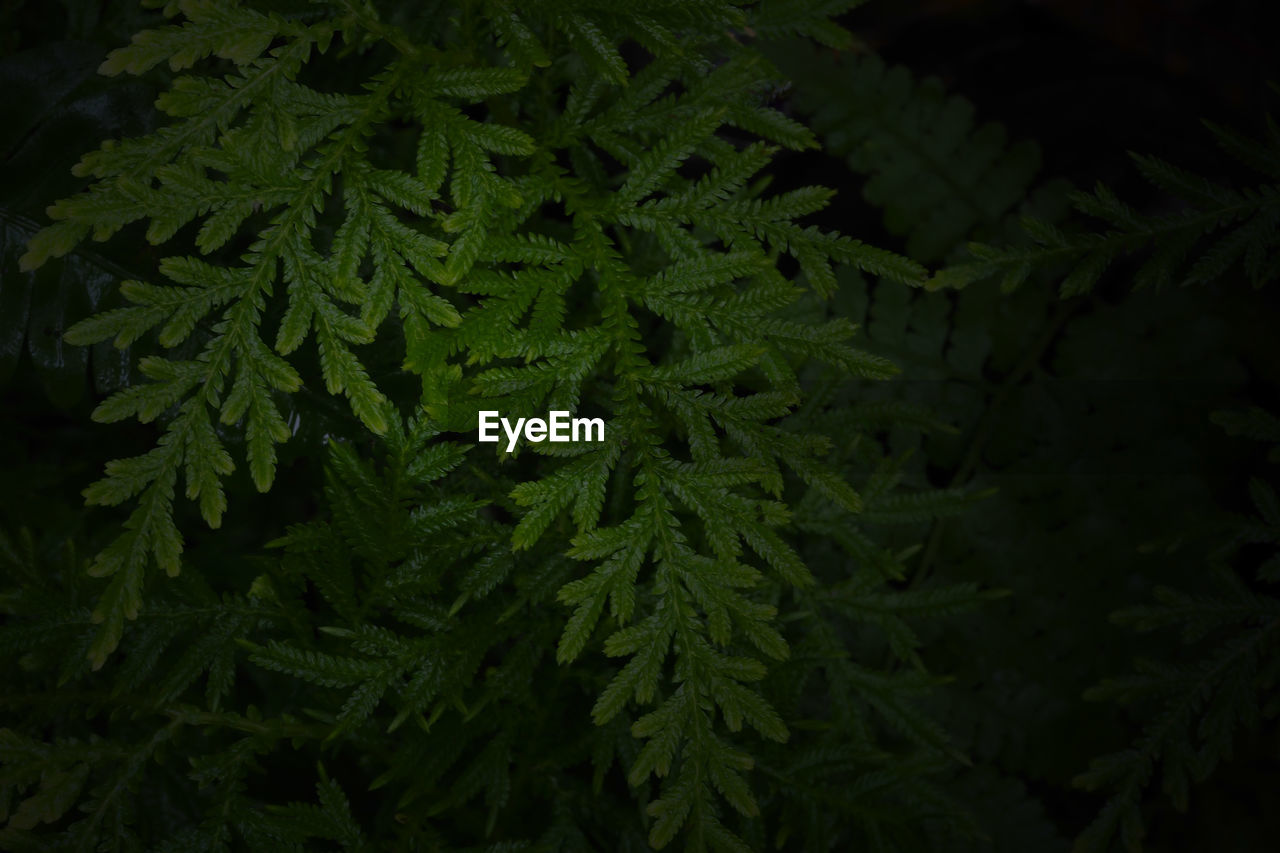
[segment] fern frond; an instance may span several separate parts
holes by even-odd
[[[781,590],[809,588],[814,577],[790,537],[787,487],[801,482],[844,512],[862,511],[863,498],[828,460],[829,440],[781,423],[800,401],[799,365],[818,358],[846,377],[887,378],[893,365],[854,346],[851,324],[782,315],[806,290],[778,270],[779,254],[792,255],[809,290],[831,296],[839,263],[900,283],[922,284],[927,273],[917,262],[805,223],[832,195],[819,186],[766,196],[753,181],[778,147],[811,148],[813,135],[769,103],[768,86],[779,75],[745,37],[750,28],[842,39],[830,17],[853,3],[816,3],[779,11],[719,0],[628,7],[593,0],[565,5],[491,2],[455,13],[389,12],[364,1],[293,16],[244,4],[179,3],[178,18],[111,56],[106,70],[188,69],[158,101],[171,123],[146,136],[104,145],[79,164],[89,189],[50,208],[54,223],[33,240],[23,263],[30,267],[137,223],[162,254],[157,277],[136,276],[119,289],[128,304],[80,322],[68,340],[159,347],[140,367],[148,380],[106,399],[95,417],[160,423],[155,449],[114,463],[85,496],[94,504],[135,506],[122,534],[97,556],[91,574],[108,579],[94,612],[93,664],[99,668],[146,610],[143,593],[153,566],[177,575],[184,556],[174,507],[180,488],[215,528],[228,510],[225,488],[241,455],[259,492],[273,487],[279,447],[307,425],[290,395],[344,396],[354,434],[381,436],[381,462],[371,465],[348,435],[330,434],[324,488],[328,515],[293,527],[275,543],[282,555],[251,589],[280,610],[269,632],[229,644],[248,624],[226,615],[160,682],[161,705],[187,693],[207,668],[210,704],[226,694],[227,666],[241,662],[323,698],[315,716],[328,743],[373,730],[448,730],[456,739],[433,753],[401,796],[427,813],[485,800],[490,823],[507,802],[514,740],[491,707],[523,695],[515,667],[480,668],[515,645],[534,657],[553,644],[551,619],[536,622],[540,646],[521,635],[515,616],[555,598],[571,608],[556,652],[567,679],[582,678],[567,666],[596,646],[623,660],[610,680],[582,686],[598,695],[596,722],[636,716],[625,758],[634,787],[665,776],[648,837],[738,850],[744,843],[724,811],[755,815],[741,730],[780,743],[790,731],[759,683],[790,651],[775,618]],[[607,436],[587,447],[503,454],[464,466],[479,494],[445,494],[433,480],[463,467],[463,450],[445,434],[471,432],[482,409],[529,416],[546,408],[607,412]],[[358,847],[339,789],[321,777],[326,837]],[[406,425],[389,389],[399,386],[398,365],[415,375],[425,416]],[[889,697],[901,687],[869,678],[865,687],[921,738],[929,727]],[[139,677],[173,647],[158,639],[137,657]],[[295,630],[313,605],[329,620],[319,631]],[[232,828],[240,836],[271,834],[271,820]],[[487,738],[474,766],[458,768],[461,754]],[[653,55],[634,68],[630,39]],[[491,592],[510,583],[518,594],[501,603]],[[305,821],[307,806],[280,813]]]
[[[942,259],[956,246],[976,233],[990,233],[1023,201],[1041,165],[1038,147],[1026,141],[1010,142],[1001,124],[976,124],[974,106],[962,97],[947,94],[937,79],[916,80],[907,68],[889,66],[875,54],[859,55],[852,51],[815,53],[806,45],[780,45],[773,51],[780,66],[797,83],[798,107],[810,115],[812,126],[828,150],[841,157],[854,173],[868,176],[862,192],[868,202],[883,209],[887,229],[906,238],[907,255],[926,264]]]
[[[1215,566],[1220,592],[1190,593],[1163,587],[1156,589],[1154,602],[1115,613],[1112,620],[1140,631],[1177,629],[1195,650],[1172,661],[1139,661],[1136,674],[1105,680],[1087,693],[1086,698],[1139,704],[1155,708],[1135,742],[1125,750],[1094,759],[1089,770],[1076,777],[1076,785],[1092,790],[1105,789],[1111,794],[1099,814],[1078,839],[1079,849],[1105,851],[1117,833],[1128,851],[1140,851],[1145,831],[1142,809],[1147,788],[1159,777],[1163,791],[1178,809],[1187,809],[1191,785],[1204,779],[1229,755],[1240,731],[1252,729],[1277,710],[1269,699],[1280,671],[1280,597],[1251,590],[1225,562]],[[1270,552],[1257,571],[1260,582],[1270,584],[1280,577],[1271,567],[1280,564],[1274,551],[1280,544],[1280,509],[1274,489],[1255,477],[1249,485],[1258,518],[1239,521],[1236,537],[1215,557],[1221,561],[1246,542],[1264,543]],[[1249,413],[1218,413],[1214,419],[1226,427],[1249,418],[1263,422],[1272,416],[1260,409]]]
[[[1023,221],[1026,246],[1002,247],[978,243],[969,246],[970,259],[940,270],[930,281],[930,287],[960,287],[975,281],[999,276],[1006,291],[1021,285],[1033,269],[1055,270],[1061,279],[1060,292],[1065,297],[1090,291],[1108,268],[1119,259],[1136,255],[1143,258],[1133,276],[1134,287],[1206,283],[1219,280],[1237,272],[1256,289],[1280,277],[1280,246],[1275,238],[1280,224],[1280,185],[1274,183],[1274,164],[1280,161],[1280,144],[1256,142],[1218,131],[1219,139],[1249,167],[1259,172],[1260,183],[1241,190],[1195,175],[1155,157],[1133,154],[1134,163],[1147,181],[1179,204],[1175,213],[1143,214],[1120,201],[1108,188],[1100,184],[1092,193],[1076,192],[1071,199],[1076,211],[1100,223],[1105,230],[1068,234],[1032,218]]]

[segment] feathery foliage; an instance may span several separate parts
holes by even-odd
[[[1272,485],[1255,476],[1248,487],[1256,515],[1237,521],[1228,542],[1209,556],[1217,591],[1194,594],[1162,586],[1155,591],[1155,602],[1115,613],[1113,619],[1138,631],[1175,630],[1197,651],[1173,660],[1140,660],[1137,674],[1106,680],[1086,694],[1091,699],[1147,704],[1152,707],[1138,740],[1125,750],[1095,759],[1089,771],[1078,776],[1077,785],[1091,789],[1104,788],[1112,793],[1099,815],[1079,838],[1078,849],[1104,851],[1117,833],[1128,851],[1141,851],[1145,830],[1140,807],[1147,788],[1158,778],[1162,789],[1178,809],[1186,810],[1192,798],[1191,783],[1203,781],[1231,752],[1241,733],[1280,713],[1274,690],[1280,671],[1280,600],[1269,592],[1280,577],[1280,499]],[[1240,561],[1254,559],[1248,548],[1264,551],[1251,576],[1242,577]],[[1223,412],[1215,419],[1235,424],[1250,413]]]
[[[962,809],[931,781],[957,756],[947,737],[918,702],[938,680],[925,670],[912,626],[974,608],[993,596],[970,586],[896,591],[903,555],[884,551],[824,499],[801,529],[810,543],[837,536],[846,562],[830,562],[831,595],[803,594],[777,631],[762,619],[765,605],[731,592],[706,610],[711,630],[756,617],[748,639],[789,658],[769,671],[742,651],[730,659],[729,672],[694,672],[673,687],[652,676],[660,705],[629,728],[651,736],[641,747],[617,716],[590,723],[631,674],[591,665],[558,666],[551,651],[564,626],[554,600],[576,565],[541,545],[514,550],[511,525],[494,519],[496,508],[464,496],[476,490],[475,449],[445,440],[424,418],[404,426],[392,419],[372,460],[340,441],[329,446],[322,514],[270,544],[276,556],[248,558],[233,568],[244,591],[217,594],[193,568],[157,591],[123,633],[120,650],[98,671],[83,656],[96,635],[88,604],[105,581],[84,575],[74,552],[47,552],[28,530],[0,541],[9,621],[0,634],[6,665],[8,727],[0,731],[0,781],[13,810],[0,838],[7,850],[160,845],[160,849],[304,849],[324,838],[350,849],[416,844],[450,848],[482,840],[550,849],[635,848],[672,829],[671,809],[710,809],[684,830],[691,844],[738,848],[763,830],[759,820],[729,822],[696,786],[707,783],[740,813],[765,816],[778,838],[823,839],[840,846],[876,838],[893,849],[917,849],[922,828],[898,817],[925,803],[972,833]],[[783,710],[800,726],[789,747],[753,740],[750,754],[695,716],[703,743],[680,743],[689,725],[681,698],[701,686],[732,728],[745,724],[781,735]],[[882,524],[922,519],[956,503],[956,496],[904,496],[893,465],[881,464],[863,493]],[[841,639],[860,623],[890,645],[901,666],[882,669],[859,662]],[[646,778],[657,760],[680,769],[673,785],[656,791]],[[757,752],[768,784],[759,800],[740,774],[754,763]],[[626,627],[608,638],[606,652],[625,650]],[[685,659],[717,661],[713,640]],[[630,801],[635,795],[649,807],[648,828]],[[174,807],[142,810],[138,804],[159,797]],[[763,695],[738,686],[747,678],[763,681]],[[108,719],[114,735],[103,741],[93,729]],[[675,629],[695,633],[696,617]],[[40,734],[55,719],[58,737]]]
[[[997,214],[964,222],[929,255],[953,259],[930,283],[964,282],[949,313],[929,295],[871,290],[852,299],[852,319],[867,318],[869,339],[901,365],[907,378],[948,383],[947,391],[937,392],[932,382],[891,383],[884,389],[898,410],[913,403],[971,426],[973,438],[958,457],[949,442],[922,445],[932,465],[958,467],[957,484],[977,469],[996,418],[1025,417],[1008,411],[1016,386],[1007,384],[979,393],[991,370],[1009,371],[1009,382],[1021,382],[1027,370],[1062,371],[1039,361],[1056,346],[1059,363],[1090,350],[1099,370],[1155,355],[1145,351],[1128,354],[1117,346],[1114,322],[1090,336],[1090,321],[1062,322],[1069,314],[1053,306],[1038,286],[1001,299],[991,289],[1016,258],[1020,281],[1062,280],[1065,252],[1042,251]],[[1141,676],[1108,680],[1087,697],[1126,699],[1135,711],[1137,734],[1132,747],[1097,761],[1093,770],[1077,777],[1076,784],[1110,794],[1100,815],[1079,837],[1079,849],[1106,850],[1117,834],[1135,851],[1143,834],[1144,792],[1159,772],[1179,808],[1186,809],[1191,783],[1201,781],[1229,754],[1232,738],[1270,717],[1269,670],[1277,650],[1269,643],[1272,598],[1258,591],[1266,579],[1237,581],[1225,565],[1240,547],[1266,539],[1262,526],[1248,523],[1231,545],[1213,557],[1225,591],[1218,598],[1198,598],[1163,588],[1156,596],[1168,606],[1135,608],[1117,615],[1117,625],[1136,623],[1148,630],[1193,619],[1193,611],[1221,616],[1220,630],[1194,633],[1206,655],[1187,664],[1157,663]],[[986,198],[979,187],[960,189],[975,172],[965,151],[987,150],[989,170],[1016,170],[1020,158],[978,144],[978,138],[944,132],[951,125],[940,120],[940,94],[934,82],[915,83],[906,69],[887,70],[878,58],[800,52],[779,53],[779,60],[800,82],[799,105],[812,113],[825,147],[847,154],[849,168],[871,176],[864,197],[885,209],[886,225],[912,242],[940,235],[931,219],[952,191],[962,193],[961,202]],[[1239,234],[1230,233],[1236,220],[1229,216],[1191,221],[1208,210],[1209,189],[1196,196],[1167,181],[1152,183],[1163,194],[1205,202],[1179,218],[1175,231],[1172,218],[1143,220],[1151,229],[1147,243],[1136,235],[1137,216],[1116,225],[1133,226],[1125,243],[1117,231],[1107,234],[1114,257],[1151,245],[1170,254],[1182,252],[1169,269],[1187,269],[1187,283],[1217,280],[1240,266],[1252,276],[1267,253],[1274,253],[1273,186],[1265,185],[1238,192],[1217,186],[1212,193],[1244,203]],[[959,742],[1009,767],[1024,748],[1020,735],[1000,730],[1003,714],[1018,725],[1051,725],[1055,699],[1045,685],[1071,677],[1070,660],[1059,659],[1054,672],[1031,672],[1026,684],[982,685],[1000,705],[965,706],[972,697],[949,709]],[[1004,648],[1049,630],[1070,634],[1064,625],[1048,622],[1045,610],[1023,597],[1026,618],[1005,612],[990,641]],[[1060,190],[1051,183],[1029,198],[1024,184],[1011,203],[1023,207],[1028,233],[1055,233],[1067,210],[1053,198]],[[1259,173],[1273,177],[1275,152],[1226,129],[1211,127],[1222,148]],[[1213,416],[1230,432],[1273,443],[1280,437],[1274,416],[1255,408]],[[1044,572],[1076,572],[1080,554],[1046,534],[1037,544]],[[1003,556],[1012,532],[997,533],[997,525],[971,525],[973,539],[958,548],[988,549],[988,559]],[[1083,589],[1051,596],[1052,607],[1077,620],[1094,593],[1087,574],[1076,584]],[[1054,396],[1035,393],[1028,406],[1051,413],[1019,427],[1025,432],[1067,416]],[[976,237],[988,244],[971,244],[972,256],[999,259],[986,267],[948,251],[962,237]],[[1253,260],[1242,267],[1240,254],[1230,256],[1213,272],[1207,265],[1222,260],[1227,241],[1250,250]],[[1005,514],[1013,501],[1048,503],[1035,489],[1021,488],[1005,499]],[[1101,245],[1105,237],[1071,232],[1061,246]],[[1008,579],[1020,597],[1053,592]],[[1039,764],[1017,767],[1020,772],[1046,776],[1049,749]],[[925,563],[949,531],[941,526],[933,531]],[[1137,158],[1147,173],[1173,170],[1151,158]],[[896,174],[896,194],[878,194],[872,188]],[[1097,216],[1098,206],[1076,193],[1078,211]],[[923,158],[933,144],[955,151],[951,157]],[[1254,500],[1266,503],[1267,486],[1254,481]],[[1096,680],[1097,650],[1091,650],[1086,674]],[[1205,365],[1205,376],[1221,375],[1228,364]],[[970,655],[991,654],[981,641],[967,648]],[[965,114],[965,103],[956,98],[949,107],[957,117]],[[977,672],[985,681],[996,662],[989,659]],[[1141,488],[1129,498],[1145,504],[1153,501]],[[936,125],[911,127],[919,115],[931,117]],[[1009,364],[1009,353],[1026,352],[1021,364]],[[893,80],[893,85],[872,89],[870,80]],[[908,138],[906,145],[887,142],[897,136]],[[1070,726],[1080,726],[1075,715],[1063,719]],[[1027,330],[1020,340],[1013,327]],[[917,242],[912,256],[924,253]],[[862,288],[842,288],[842,295]],[[1063,595],[1077,597],[1065,605]]]
[[[1083,294],[1107,267],[1148,251],[1138,283],[1275,277],[1275,129],[1265,144],[1215,129],[1223,148],[1265,177],[1245,191],[1139,157],[1162,202],[1179,202],[1150,216],[1104,190],[1073,197],[1105,235],[1063,222],[1068,205],[1055,181],[1033,188],[1040,155],[930,80],[887,66],[836,23],[858,0],[149,2],[110,31],[141,31],[85,83],[92,45],[58,46],[23,64],[0,60],[0,78],[13,92],[47,91],[54,119],[23,98],[0,138],[14,172],[49,174],[30,158],[56,135],[106,141],[75,167],[82,191],[55,203],[39,231],[35,203],[76,191],[8,180],[0,191],[0,381],[10,372],[65,413],[90,389],[103,424],[82,430],[65,422],[4,425],[3,449],[30,498],[0,493],[0,849],[1065,851],[1079,807],[1058,801],[1084,757],[1123,744],[1079,780],[1109,799],[1078,843],[1137,848],[1158,778],[1178,806],[1244,733],[1274,724],[1274,492],[1259,479],[1251,489],[1261,519],[1210,558],[1223,591],[1175,593],[1121,616],[1142,629],[1181,627],[1192,652],[1090,693],[1123,700],[1132,713],[1079,701],[1099,673],[1120,671],[1143,641],[1105,625],[1105,612],[1150,585],[1131,543],[1156,519],[1193,528],[1211,513],[1183,475],[1165,475],[1213,442],[1178,438],[1173,401],[1098,405],[1112,423],[1105,493],[1082,435],[1098,401],[1077,382],[1153,365],[1234,391],[1242,371],[1212,343],[1228,321],[1191,314],[1190,291],[1060,304],[1047,288],[1016,286],[1057,279]],[[864,178],[862,196],[904,240],[906,258],[811,225],[832,191],[791,180],[800,152],[823,148]],[[566,444],[473,445],[478,411],[522,418],[562,409],[607,421],[603,440]],[[90,512],[66,505],[42,518],[59,493],[111,455]],[[1218,418],[1230,432],[1277,443],[1277,420],[1259,408]],[[84,450],[65,471],[23,454],[61,440]],[[1160,567],[1162,583],[1189,588],[1200,574],[1181,551]]]
[[[232,842],[267,851],[326,837],[355,848],[365,843],[336,781],[319,769],[319,808],[265,801],[257,787],[265,758],[293,748],[344,765],[362,748],[380,752],[397,740],[412,751],[430,748],[432,765],[388,762],[382,785],[396,783],[402,798],[398,808],[456,806],[482,794],[491,815],[505,803],[510,789],[506,762],[519,733],[510,727],[505,702],[526,703],[531,679],[558,620],[545,607],[554,592],[544,565],[518,576],[532,619],[509,620],[510,602],[489,594],[518,568],[508,544],[509,528],[480,517],[481,504],[443,487],[467,448],[442,440],[420,420],[403,427],[392,421],[377,465],[340,443],[330,448],[325,516],[292,528],[274,545],[283,555],[259,561],[244,593],[217,595],[192,571],[151,598],[125,633],[122,662],[98,673],[82,662],[61,673],[77,690],[12,691],[4,698],[15,728],[4,729],[5,796],[19,802],[1,837],[7,849],[77,849],[165,842],[163,849],[221,849]],[[89,648],[95,632],[87,606],[66,607],[62,583],[88,584],[73,556],[45,566],[30,534],[3,542],[7,581],[22,583],[14,620],[2,633],[7,658],[20,658],[26,672],[40,672],[42,662]],[[53,714],[65,735],[43,742],[18,732]],[[139,795],[185,802],[174,815],[137,808]],[[92,733],[92,719],[118,718],[118,735],[107,745]],[[482,742],[487,763],[461,772],[454,764]],[[308,698],[298,704],[294,681],[312,686]],[[40,824],[60,825],[60,833],[40,832]],[[406,724],[420,739],[396,731]]]
[[[982,279],[997,278],[1006,292],[1020,286],[1033,271],[1053,270],[1060,279],[1059,291],[1065,298],[1091,290],[1106,270],[1136,252],[1145,255],[1132,274],[1133,287],[1201,284],[1218,280],[1238,270],[1255,289],[1280,277],[1280,159],[1280,129],[1269,120],[1265,140],[1252,139],[1230,129],[1211,124],[1207,125],[1221,151],[1257,176],[1258,183],[1241,189],[1200,176],[1151,155],[1131,155],[1143,177],[1169,200],[1169,208],[1149,215],[1132,208],[1101,183],[1091,193],[1077,192],[1070,197],[1077,212],[1101,223],[1106,231],[1067,232],[1033,216],[1022,219],[1023,239],[1008,247],[978,243],[969,244],[969,257],[941,270],[930,279],[929,287],[960,287]]]
[[[725,28],[745,24],[742,10],[710,3],[681,48],[671,28],[691,25],[680,7],[665,8],[666,18],[641,16],[656,56],[623,88],[620,56],[586,9],[540,22],[554,32],[564,25],[576,52],[545,72],[506,27],[529,31],[520,17],[491,16],[488,63],[446,55],[425,62],[438,50],[359,5],[343,16],[308,22],[233,5],[192,3],[182,6],[187,23],[145,32],[102,64],[104,73],[142,73],[163,62],[180,71],[211,55],[233,63],[230,75],[181,75],[158,105],[175,120],[150,136],[103,145],[76,168],[96,180],[86,192],[49,208],[56,223],[36,236],[21,263],[32,268],[90,236],[104,240],[133,221],[146,220],[148,241],[168,245],[185,227],[199,254],[171,255],[158,266],[166,284],[130,280],[120,290],[130,304],[86,319],[65,333],[68,342],[129,344],[152,332],[173,357],[144,357],[138,368],[151,381],[122,390],[97,408],[95,420],[165,420],[158,446],[141,456],[114,462],[85,496],[92,505],[135,504],[121,536],[99,554],[92,572],[113,579],[94,616],[103,626],[92,655],[99,666],[140,607],[148,563],[174,576],[180,569],[183,538],[172,518],[180,480],[210,526],[218,527],[227,505],[223,482],[235,467],[222,428],[239,425],[252,482],[265,492],[275,477],[276,446],[290,437],[279,396],[302,389],[305,377],[287,357],[313,337],[324,389],[345,396],[354,415],[374,434],[386,430],[389,402],[357,354],[385,325],[401,330],[405,367],[422,376],[426,411],[455,430],[470,424],[476,394],[517,405],[547,398],[575,403],[594,370],[618,376],[619,436],[652,445],[635,424],[648,416],[641,394],[654,394],[701,425],[717,407],[714,397],[683,398],[679,388],[725,381],[761,360],[782,394],[792,391],[782,353],[822,354],[864,374],[885,369],[842,345],[850,330],[743,322],[786,303],[797,290],[768,271],[768,252],[792,253],[818,291],[831,290],[833,259],[905,282],[923,280],[923,269],[904,259],[794,222],[825,203],[827,192],[810,187],[766,199],[729,200],[768,160],[767,143],[736,147],[716,132],[734,125],[790,147],[810,145],[808,132],[759,103],[759,84],[769,74],[761,58],[727,37]],[[322,60],[336,35],[374,69],[358,93],[324,92],[298,81],[304,65]],[[660,311],[690,337],[690,356],[679,364],[653,366],[634,345],[636,308]],[[369,161],[379,130],[394,119],[421,127],[410,168],[382,168]],[[536,508],[516,534],[525,545],[565,502],[550,482],[521,493]],[[735,316],[680,321],[678,312],[745,278]],[[595,318],[570,331],[561,328],[566,290],[590,285],[599,290]],[[618,454],[617,443],[569,464],[559,482],[591,467],[589,496],[598,493]],[[483,101],[492,117],[526,112],[525,129],[469,117],[460,106]],[[821,469],[800,461],[808,451],[795,443],[773,455],[821,481]],[[676,172],[695,153],[712,168],[695,181]],[[606,175],[605,156],[626,165],[620,185]],[[577,503],[579,528],[592,526],[592,500]],[[524,359],[526,365],[463,371],[498,359]],[[637,247],[660,259],[655,269],[636,268]],[[579,64],[601,76],[567,88]],[[704,57],[720,50],[727,60],[712,71]],[[734,415],[722,419],[749,422],[771,412]],[[550,205],[559,205],[568,218],[547,218]],[[570,155],[571,172],[559,164],[557,150]],[[528,98],[515,99],[535,78],[540,80]],[[321,215],[337,206],[331,232]],[[553,93],[569,88],[562,112]]]
[[[739,849],[761,807],[745,775],[755,764],[744,744],[788,741],[791,731],[760,685],[791,651],[775,617],[786,596],[815,584],[792,540],[791,490],[844,514],[863,512],[866,501],[832,463],[827,437],[780,421],[802,400],[798,367],[821,361],[841,377],[888,378],[891,364],[850,346],[851,323],[790,310],[806,291],[829,296],[840,264],[900,285],[924,283],[920,264],[800,222],[828,202],[830,191],[808,186],[764,197],[758,178],[777,149],[813,146],[810,132],[769,105],[771,64],[735,33],[804,34],[846,43],[827,16],[852,4],[797,3],[792,10],[727,3],[661,4],[626,13],[606,4],[484,5],[451,17],[388,15],[363,2],[297,15],[194,0],[167,7],[180,21],[145,31],[102,63],[104,74],[181,72],[156,103],[172,120],[150,135],[106,143],[76,167],[90,187],[48,209],[55,223],[34,237],[21,265],[28,269],[137,225],[163,253],[154,278],[121,283],[122,304],[80,321],[64,335],[70,344],[160,345],[137,364],[148,381],[119,390],[94,411],[95,421],[158,421],[163,429],[153,450],[114,462],[85,495],[90,505],[132,505],[121,534],[98,553],[89,574],[105,580],[88,617],[88,662],[102,669],[125,639],[125,689],[159,686],[145,705],[168,710],[173,737],[185,726],[216,726],[243,665],[308,684],[321,741],[373,747],[375,731],[422,730],[414,761],[393,761],[375,785],[400,784],[399,808],[461,814],[483,793],[487,836],[512,796],[511,770],[530,739],[510,717],[529,689],[557,611],[516,619],[552,595],[569,609],[554,656],[568,674],[590,646],[621,660],[593,700],[599,774],[619,755],[645,808],[647,843],[660,848],[683,834],[692,849]],[[203,589],[203,573],[183,568],[184,538],[175,514],[180,489],[212,528],[230,511],[226,485],[242,457],[259,492],[276,480],[278,447],[306,424],[291,396],[320,389],[345,399],[354,422],[383,439],[390,467],[376,475],[344,443],[333,443],[326,497],[333,519],[290,529],[279,568],[200,606],[206,621],[179,618],[166,587]],[[845,667],[838,678],[865,691],[868,709],[933,757],[911,773],[934,770],[956,753],[914,701],[931,685],[899,610],[944,613],[985,599],[976,589],[903,594],[869,585],[849,591],[847,616],[881,626],[911,673]],[[224,820],[201,822],[206,844],[329,837],[350,848],[362,844],[338,781],[320,771],[319,805],[266,810],[244,800],[243,780],[257,754],[298,730],[285,712],[236,745],[236,769],[214,771]],[[523,415],[560,407],[610,415],[606,439],[565,449],[539,444],[483,462],[486,474],[427,502],[423,488],[462,458],[447,435],[472,431],[481,408]],[[406,434],[388,389],[404,370],[419,377],[421,412]],[[937,509],[929,500],[883,502],[890,481],[871,480],[881,514],[926,518]],[[195,624],[203,630],[163,678],[153,669]],[[495,502],[517,521],[458,527]],[[477,669],[505,647],[515,656],[474,689]],[[204,680],[202,710],[171,706]],[[143,594],[153,568],[184,579]],[[118,811],[109,831],[124,833],[145,816]],[[92,839],[104,823],[71,826],[71,838]],[[612,745],[625,720],[639,747]],[[868,731],[861,710],[834,722]],[[128,763],[112,789],[140,784]],[[800,281],[780,272],[781,256],[793,258]],[[573,707],[568,699],[538,695],[543,707]],[[159,744],[139,742],[139,768]],[[100,772],[67,759],[78,779]],[[315,634],[313,608],[331,616]]]
[[[888,65],[876,54],[852,52],[816,52],[795,44],[773,48],[780,67],[796,84],[796,107],[810,115],[810,124],[828,152],[841,157],[852,173],[868,176],[863,186],[864,200],[884,210],[885,225],[892,233],[905,236],[907,255],[924,263],[938,262],[977,231],[988,238],[1002,232],[1005,218],[1023,202],[1040,167],[1040,153],[1036,144],[1023,140],[1010,142],[1003,126],[994,122],[976,125],[974,105],[958,95],[948,95],[937,78],[915,79],[908,68]]]

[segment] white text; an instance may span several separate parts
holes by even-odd
[[[518,418],[513,425],[509,419],[501,417],[499,411],[478,411],[478,431],[479,441],[485,443],[496,443],[500,441],[499,426],[507,439],[507,452],[512,452],[522,433],[527,441],[538,443],[547,440],[556,443],[587,441],[603,441],[605,426],[603,418],[571,418],[568,411],[550,411],[546,420],[539,418]]]

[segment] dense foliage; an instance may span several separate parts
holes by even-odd
[[[6,168],[17,175],[56,151],[102,141],[53,185],[6,184],[3,196],[0,361],[17,414],[3,435],[15,482],[0,535],[4,723],[0,730],[0,849],[570,849],[1039,850],[1140,848],[1158,788],[1180,809],[1241,741],[1275,729],[1280,521],[1273,468],[1280,421],[1231,392],[1192,402],[1211,438],[1150,440],[1176,402],[1108,398],[1112,463],[1158,466],[1202,451],[1263,468],[1241,481],[1163,480],[1153,468],[1107,496],[1026,476],[1061,465],[1054,437],[1073,432],[1070,391],[1038,391],[1028,376],[1113,378],[1115,330],[1149,330],[1129,359],[1224,379],[1246,370],[1216,325],[1188,352],[1176,328],[1200,309],[1183,290],[1099,299],[1100,282],[1220,286],[1234,312],[1280,273],[1280,140],[1212,128],[1223,148],[1259,177],[1243,190],[1146,156],[1136,162],[1163,196],[1152,212],[1042,176],[1040,149],[976,120],[968,102],[865,53],[844,26],[857,0],[425,3],[181,1],[74,23],[120,43],[102,61],[91,44],[57,41],[5,59],[2,81],[46,94],[16,105]],[[790,177],[785,163],[818,150],[840,157],[883,218],[896,252],[816,224],[834,192]],[[477,445],[477,412],[532,417],[559,408],[606,420],[603,441]],[[1180,628],[1192,654],[1121,631],[1088,635],[1119,604],[1117,622],[1156,632]],[[1075,776],[1094,807],[1065,821],[1055,793]],[[74,414],[54,431],[39,427],[48,406]],[[1195,523],[1162,540],[1178,511]]]

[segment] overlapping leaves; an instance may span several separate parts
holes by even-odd
[[[123,305],[79,323],[66,337],[80,344],[112,339],[121,347],[150,335],[173,354],[139,364],[149,383],[122,390],[97,408],[97,420],[160,420],[165,428],[153,451],[109,464],[106,478],[85,491],[91,504],[134,504],[121,535],[97,556],[91,573],[112,578],[93,615],[102,624],[90,653],[100,667],[141,607],[148,564],[176,575],[184,547],[173,509],[181,489],[215,528],[228,508],[225,490],[241,440],[252,483],[265,492],[275,478],[276,448],[293,430],[287,395],[321,383],[372,433],[385,434],[400,418],[361,348],[396,335],[404,367],[421,377],[424,411],[443,430],[470,431],[480,407],[524,416],[555,407],[608,414],[605,440],[566,449],[532,445],[545,459],[529,462],[511,496],[524,509],[510,542],[518,552],[546,538],[591,568],[559,592],[571,611],[557,654],[567,664],[598,638],[609,655],[629,658],[597,702],[594,717],[603,725],[631,706],[655,706],[631,728],[645,743],[630,770],[633,785],[654,774],[669,780],[651,807],[650,841],[661,847],[687,826],[695,843],[732,848],[719,800],[746,816],[757,808],[743,775],[752,761],[719,733],[750,727],[769,740],[788,737],[783,721],[752,685],[788,653],[762,590],[808,586],[811,574],[781,533],[791,521],[783,490],[793,478],[848,513],[861,509],[861,497],[826,463],[827,441],[778,424],[800,400],[796,364],[821,359],[846,376],[887,377],[889,364],[849,346],[854,327],[838,319],[812,323],[785,315],[805,289],[830,294],[841,262],[898,283],[922,283],[924,269],[900,256],[800,223],[827,202],[829,191],[811,186],[762,198],[752,184],[778,147],[807,148],[809,132],[767,104],[768,64],[731,32],[750,29],[751,13],[729,3],[659,4],[627,14],[601,4],[489,5],[471,52],[449,51],[457,21],[431,32],[412,22],[387,23],[372,4],[348,3],[337,17],[293,18],[230,3],[178,3],[186,22],[146,32],[107,59],[103,71],[143,73],[166,61],[175,72],[216,58],[216,73],[178,77],[158,105],[173,121],[149,137],[106,144],[79,166],[91,188],[49,209],[56,223],[35,239],[24,262],[29,266],[142,221],[149,242],[179,250],[158,263],[161,279],[122,284]],[[359,725],[389,696],[400,710],[395,725],[439,708],[442,647],[366,625],[339,565],[320,590],[352,624],[333,634],[351,643],[351,655],[271,645],[254,650],[256,662],[350,694],[337,721],[342,728]],[[760,17],[761,28],[838,37],[819,4],[786,22]],[[321,567],[332,552],[319,532],[299,530],[288,539]],[[323,91],[311,70],[359,68],[359,86]],[[625,37],[638,40],[650,57],[632,69],[618,48]],[[352,548],[376,555],[378,532],[347,529]],[[483,570],[459,602],[498,583]],[[783,254],[795,259],[799,283],[778,271]],[[566,54],[550,52],[553,36],[567,38]]]

